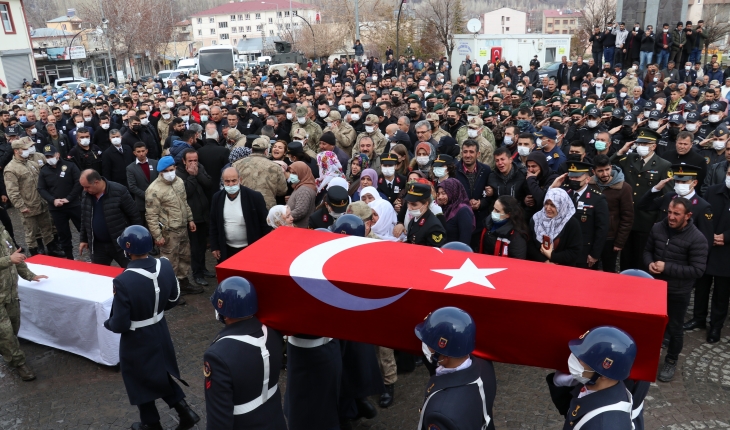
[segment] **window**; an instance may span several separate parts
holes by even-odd
[[[294,10],[293,13],[294,16],[297,16],[298,15],[298,11]]]
[[[244,20],[243,16],[244,15],[240,14],[238,16],[238,21],[240,21]]]
[[[262,31],[263,27],[262,25],[257,25],[256,27],[256,31]]]
[[[230,15],[230,20],[231,22],[236,21],[236,15]]]
[[[261,20],[261,15],[260,13],[256,13],[255,15],[255,19],[259,20],[260,18]]]
[[[202,24],[202,18],[197,18],[197,24]]]
[[[505,31],[509,31],[511,29],[509,27],[505,27]]]
[[[245,31],[247,32],[251,32],[251,26],[246,26]]]
[[[550,28],[552,28],[553,24],[551,23],[547,23],[547,27]]]
[[[218,25],[219,28],[227,28],[228,26],[228,22],[219,22]]]
[[[235,27],[231,27],[231,31],[232,33],[236,33],[237,31],[237,27],[233,26]]]
[[[575,24],[575,20],[573,19],[571,19],[570,22],[571,25]]]
[[[202,36],[202,29],[199,29],[198,31],[198,35],[201,36]]]
[[[510,21],[510,17],[506,17],[506,21]]]
[[[288,22],[286,25],[285,23],[285,27],[288,31],[290,29],[290,25]]]
[[[566,25],[568,24],[568,20],[563,20],[563,24]]]
[[[224,40],[228,40],[229,38],[229,34],[225,33],[224,34],[220,34],[220,39]]]
[[[209,19],[209,23],[213,23],[215,22],[215,18],[214,17],[210,17]]]
[[[273,18],[268,18],[268,23],[271,24],[273,23]]]
[[[217,41],[216,40],[212,40],[211,43],[211,45],[217,45]]]
[[[274,30],[270,30],[270,33],[269,31],[270,36],[273,36],[274,34]]]
[[[562,30],[562,34],[566,34],[569,32],[566,30]]]
[[[284,14],[285,17],[289,17],[289,11],[285,11]]]
[[[215,35],[216,33],[215,29],[210,29],[210,33],[211,35]]]
[[[245,14],[245,20],[250,20],[250,14]]]

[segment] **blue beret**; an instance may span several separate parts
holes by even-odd
[[[161,172],[173,165],[175,164],[174,160],[172,156],[165,156],[158,160],[157,167],[158,172]]]

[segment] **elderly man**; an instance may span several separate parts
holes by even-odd
[[[160,254],[171,262],[183,294],[197,294],[203,292],[203,288],[191,285],[188,278],[191,261],[190,243],[187,231],[196,232],[196,226],[193,220],[193,215],[188,204],[184,181],[176,176],[176,167],[172,157],[167,156],[158,160],[158,170],[160,174],[156,180],[152,182],[145,192],[146,221],[155,243],[160,249]]]
[[[224,189],[215,193],[211,202],[209,238],[210,245],[213,256],[220,262],[224,261],[262,237],[271,230],[266,221],[267,213],[266,204],[261,193],[241,185],[238,169],[229,166],[223,172],[222,177]]]
[[[372,142],[374,146],[372,156],[376,156],[384,151],[389,141],[383,136],[378,127],[379,119],[376,115],[370,114],[366,118],[364,123],[365,125],[365,131],[359,134],[356,139],[352,155],[356,155],[359,153],[360,141],[364,138],[369,138]]]
[[[37,254],[46,246],[49,254],[58,257],[66,256],[58,243],[54,240],[52,223],[47,203],[40,195],[37,188],[41,168],[45,163],[45,156],[35,153],[34,143],[28,136],[12,141],[13,158],[3,170],[3,176],[9,200],[21,213],[25,234],[26,245],[31,256]],[[35,240],[40,235],[41,239]]]
[[[268,151],[270,143],[268,138],[256,138],[252,144],[252,151],[251,156],[237,161],[233,165],[237,170],[241,179],[241,185],[245,186],[262,194],[266,203],[266,209],[267,211],[276,204],[276,196],[282,196],[286,194],[287,190],[286,178],[282,169],[279,165],[268,159]]]

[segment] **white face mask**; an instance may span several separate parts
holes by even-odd
[[[362,105],[363,109],[367,109],[366,110],[370,109],[371,105],[371,103],[369,102],[363,102]]]
[[[242,100],[248,102],[249,100],[249,96],[242,96]]]
[[[677,183],[679,184],[675,184],[674,191],[680,196],[684,196],[690,193],[691,189],[690,188],[690,184],[681,184]]]
[[[297,117],[297,119],[298,123],[303,125],[304,124],[306,123],[306,117]]]
[[[98,114],[96,115],[101,115],[99,114],[103,113],[103,109],[97,109],[94,111]]]
[[[78,128],[84,127],[84,123],[82,122],[80,123],[75,123],[77,129]]]
[[[110,128],[110,124],[101,124],[101,128],[105,130],[109,129]]]
[[[409,208],[408,213],[408,214],[415,218],[417,218],[421,216],[422,214],[421,209],[417,209],[411,210]]]
[[[478,135],[478,130],[469,128],[467,132],[468,133],[468,137],[474,139],[472,138],[476,138]]]
[[[441,178],[444,176],[445,176],[447,169],[446,167],[434,167],[433,170],[434,176],[438,177],[436,178]]]
[[[530,148],[526,146],[518,146],[517,150],[519,155],[524,157],[530,154]]]
[[[319,109],[318,114],[321,118],[325,118],[328,114],[329,113],[325,110],[320,110]]]
[[[422,342],[422,351],[425,357],[430,364],[432,361],[432,355],[433,355],[426,344]]]
[[[163,119],[167,120],[170,119],[171,115],[172,114],[167,113],[163,113],[162,115]]]
[[[659,122],[657,121],[649,121],[648,124],[649,128],[650,128],[653,130],[655,130],[659,128]]]
[[[84,117],[84,121],[86,122],[90,122],[92,119],[92,117]]]
[[[656,104],[655,106],[657,111],[662,111],[663,107],[663,105],[661,104]]]
[[[575,355],[571,353],[568,361],[568,365],[570,373],[576,381],[582,384],[587,383],[590,379],[583,376],[585,369],[578,359]]]
[[[90,142],[90,138],[81,138],[83,139],[79,139],[79,144],[83,146],[89,146]]]
[[[149,119],[147,118],[142,118],[140,121],[142,125],[148,125],[149,123]]]
[[[649,154],[650,150],[647,146],[639,145],[636,147],[636,151],[641,157],[645,157]]]
[[[55,104],[55,102],[51,101],[49,101],[48,104],[49,107],[53,107]]]
[[[360,117],[360,115],[358,114],[351,114],[351,117],[352,121],[359,121]]]
[[[542,147],[542,140],[543,139],[540,138],[536,139],[536,147],[539,149],[543,148]]]
[[[292,120],[293,116],[293,114],[291,113],[287,113],[286,116],[287,120]]]
[[[503,139],[504,146],[505,145],[510,146],[513,144],[514,140],[513,141],[513,136],[509,136],[505,135]]]
[[[589,128],[593,128],[597,127],[598,123],[598,121],[596,120],[588,120],[587,123],[587,127]]]
[[[120,137],[113,137],[115,138],[111,138],[111,143],[116,146],[121,146],[122,140],[122,138]]]
[[[712,123],[715,123],[720,121],[720,115],[718,114],[712,114],[708,115],[708,121]]]
[[[427,165],[429,161],[429,157],[427,156],[417,156],[416,159],[418,165],[423,166]]]
[[[62,105],[62,110],[66,111],[70,110],[70,106],[68,105]]]
[[[171,182],[175,180],[176,176],[176,172],[174,171],[171,171],[167,172],[163,172],[162,175],[163,177],[166,181]]]
[[[239,100],[234,98],[233,100],[232,98],[232,103],[234,106],[238,104]]]
[[[720,151],[725,148],[725,142],[723,141],[714,140],[712,144],[714,150],[715,149],[716,151]]]
[[[685,66],[685,70],[687,71],[691,70],[691,66]]]
[[[395,172],[395,167],[393,166],[385,167],[387,166],[382,166],[381,169],[382,172],[385,177],[390,177],[394,176]]]
[[[665,33],[668,33],[668,29],[663,29],[664,34]]]
[[[703,114],[704,113],[709,112],[709,105],[704,105],[706,106],[703,106],[701,110]]]
[[[27,150],[22,150],[21,155],[22,158],[27,158],[29,157],[31,153],[29,149],[25,149]]]
[[[184,115],[180,117],[183,121],[183,122],[187,122],[189,119],[189,115]]]
[[[57,164],[58,160],[57,158],[53,157],[51,158],[47,158],[46,160],[49,165],[54,166]]]
[[[697,125],[695,124],[686,124],[686,130],[691,132],[695,132],[697,128]]]
[[[374,126],[365,126],[365,129],[366,133],[372,133],[374,130]]]
[[[37,132],[37,127],[36,129],[35,127],[30,130],[31,135],[35,135]]]
[[[175,105],[175,103],[170,101],[165,103],[168,108],[173,108]]]
[[[423,92],[426,90],[426,86],[419,86],[419,90]]]

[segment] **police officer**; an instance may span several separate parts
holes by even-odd
[[[430,211],[431,193],[431,186],[424,184],[417,183],[410,184],[404,199],[407,202],[408,214],[411,218],[407,231],[407,241],[408,243],[441,247],[446,241],[446,232],[444,227],[441,222],[434,213]]]
[[[476,326],[472,318],[467,312],[455,307],[443,307],[429,314],[415,329],[415,334],[422,342],[422,350],[427,360],[437,367],[435,373],[428,381],[418,426],[418,430],[449,429],[471,429],[494,430],[492,409],[496,394],[496,376],[492,362],[474,357],[471,354],[475,347]]]
[[[631,141],[626,142],[610,159],[611,163],[620,167],[625,175],[625,181],[633,187],[634,221],[631,232],[625,245],[621,252],[621,269],[641,268],[642,254],[651,228],[656,221],[657,213],[653,211],[640,211],[637,207],[639,201],[643,195],[649,191],[662,180],[670,177],[671,164],[654,153],[656,144],[660,137],[658,133],[647,128],[640,128],[635,142]],[[635,152],[627,154],[633,143],[637,144]]]
[[[280,333],[262,324],[255,316],[258,309],[257,293],[253,285],[241,277],[230,277],[220,283],[210,298],[218,320],[225,325],[204,355],[205,394],[207,417],[207,428],[211,430],[235,429],[239,430],[250,429],[287,430],[281,403],[281,392],[277,389],[283,356],[283,339]]]
[[[130,261],[125,271],[113,280],[114,296],[110,318],[103,323],[110,332],[121,333],[119,356],[122,376],[130,402],[139,408],[141,421],[133,424],[132,430],[161,430],[160,417],[155,404],[155,399],[162,398],[169,407],[175,409],[179,416],[178,430],[191,429],[201,418],[189,407],[184,399],[185,395],[172,376],[187,385],[180,377],[174,349],[164,314],[178,303],[180,289],[171,264],[166,258],[157,259],[147,256],[153,247],[152,236],[146,228],[134,224],[126,228],[116,241]]]
[[[658,142],[656,152],[659,156],[664,157],[667,153],[676,152],[676,141],[679,134],[684,128],[685,124],[685,120],[682,114],[676,113],[668,116],[668,126],[664,129]]]
[[[74,260],[71,230],[69,226],[69,221],[73,222],[76,229],[80,230],[81,215],[80,198],[82,188],[79,182],[80,172],[74,163],[61,158],[54,145],[48,144],[42,149],[46,159],[46,164],[41,168],[38,183],[38,190],[41,196],[48,202],[50,214],[59,236],[59,243],[67,259]]]
[[[347,190],[343,187],[334,185],[328,187],[324,201],[324,205],[310,215],[308,226],[309,229],[329,228],[346,210],[350,200]]]
[[[697,137],[702,140],[711,135],[717,127],[721,124],[727,107],[727,103],[723,101],[715,102],[710,105],[707,118],[697,132]]]
[[[397,155],[394,153],[385,153],[380,155],[382,177],[378,178],[377,190],[387,196],[389,202],[393,205],[400,192],[406,185],[406,177],[396,172],[395,167],[398,161]]]
[[[726,160],[726,145],[730,132],[726,123],[722,123],[714,130],[713,134],[706,139],[705,145],[701,145],[693,140],[693,144],[699,148],[699,153],[703,158],[707,166],[717,163],[722,162]]]
[[[568,163],[567,184],[569,189],[568,193],[577,209],[573,216],[580,222],[583,241],[583,253],[578,267],[597,269],[598,265],[609,230],[609,213],[607,201],[598,188],[589,184],[591,173],[592,165],[584,162],[572,161]],[[566,180],[566,174],[557,179],[554,185]]]
[[[585,125],[577,130],[577,140],[581,141],[585,144],[586,152],[591,158],[595,155],[596,151],[594,144],[598,133],[606,131],[609,129],[602,123],[602,116],[601,112],[598,108],[592,107],[587,111]]]
[[[711,206],[708,202],[698,195],[695,190],[698,185],[698,177],[701,167],[685,164],[674,164],[672,168],[672,177],[664,179],[643,195],[636,206],[638,210],[657,213],[656,222],[660,221],[666,217],[670,202],[677,197],[684,197],[690,202],[692,215],[691,219],[711,245],[714,241],[714,229],[712,223],[713,216]],[[666,184],[673,178],[674,182],[674,191],[668,192],[662,195],[662,191]]]

